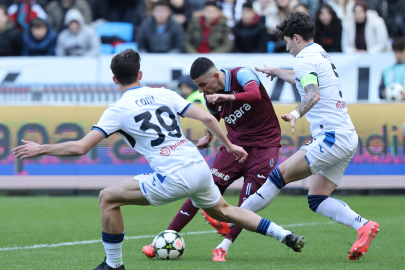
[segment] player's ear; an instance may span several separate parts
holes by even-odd
[[[218,80],[219,82],[219,78],[220,78],[219,72],[214,72],[213,76],[217,82]]]
[[[143,75],[142,71],[139,71],[138,76],[138,81],[140,81],[141,80]]]
[[[114,82],[114,83],[118,85],[119,83],[116,77],[114,75],[112,78]]]

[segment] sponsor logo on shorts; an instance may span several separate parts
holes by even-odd
[[[228,181],[230,178],[230,176],[219,172],[217,169],[213,168],[212,167],[211,172],[212,174],[226,181]]]
[[[161,148],[160,154],[163,156],[168,156],[172,153],[170,152],[173,151],[177,149],[179,147],[189,142],[187,139],[184,139],[180,141],[175,143],[175,144],[168,146],[170,147],[165,147]]]
[[[180,213],[184,215],[191,216],[186,212],[185,212],[182,210],[180,210]]]
[[[338,101],[336,104],[336,108],[339,110],[344,110],[342,109],[346,108],[346,103],[344,102]]]
[[[273,167],[274,165],[274,161],[272,157],[270,161],[270,166]]]
[[[257,174],[258,179],[259,178],[265,179],[267,178],[263,175]]]
[[[246,103],[241,106],[243,107],[241,107],[232,114],[231,114],[224,118],[225,121],[229,124],[235,124],[235,123],[237,119],[242,117],[245,113],[251,109],[251,106],[248,104]]]

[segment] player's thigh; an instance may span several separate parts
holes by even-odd
[[[286,184],[292,182],[300,180],[305,178],[311,175],[312,174],[310,168],[309,164],[306,157],[307,151],[300,149],[290,157],[278,166],[279,169],[281,173]]]
[[[331,193],[336,189],[337,185],[331,181],[326,177],[323,175],[319,173],[316,174],[311,176],[310,179],[310,185],[308,193],[308,195],[319,195],[330,196]]]
[[[225,199],[221,196],[219,200],[215,205],[211,207],[203,208],[206,213],[211,217],[217,220],[221,221],[225,219],[226,217],[226,208],[231,206],[225,201]]]
[[[260,184],[263,185],[266,181],[271,172],[276,166],[278,160],[279,154],[279,147],[267,147],[263,148],[254,148],[246,149],[248,153],[248,157],[244,164],[244,175],[245,179],[249,177],[253,179]]]
[[[213,179],[215,183],[219,188],[222,195],[227,187],[235,181],[243,176],[243,165],[236,160],[234,155],[227,152],[225,147],[221,147],[221,148],[210,167]]]
[[[209,168],[207,164],[203,161],[195,164],[186,172],[182,175],[187,182],[187,186],[189,187],[189,197],[195,207],[200,208],[210,208],[216,205],[220,201],[221,195],[220,191],[218,187],[214,182]]]
[[[143,195],[140,189],[139,181],[135,181],[134,178],[129,178],[120,182],[107,187],[100,192],[100,202],[105,202],[111,204],[128,205],[149,205],[148,201]]]

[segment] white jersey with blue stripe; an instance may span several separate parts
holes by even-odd
[[[310,122],[310,129],[313,137],[325,132],[334,131],[355,129],[347,110],[346,103],[342,96],[340,81],[336,68],[331,60],[329,56],[321,46],[315,43],[311,43],[297,54],[293,62],[293,68],[295,75],[295,81],[302,101],[306,95],[301,82],[301,78],[309,74],[317,75],[320,93],[320,100],[305,114],[308,122]]]
[[[128,89],[123,95],[115,104],[111,104],[105,111],[97,124],[92,129],[100,131],[106,138],[116,132],[120,133],[124,141],[132,148],[145,157],[154,171],[164,176],[191,163],[204,160],[203,158],[193,143],[186,139],[182,131],[178,115],[183,116],[191,104],[174,92],[170,90],[162,88],[153,88],[142,86]]]

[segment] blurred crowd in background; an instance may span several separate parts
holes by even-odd
[[[405,0],[254,0],[221,0],[215,1],[191,0],[38,0],[0,0],[0,56],[36,56],[40,55],[77,56],[93,56],[103,53],[102,44],[107,44],[113,47],[128,42],[135,44],[138,51],[153,53],[272,53],[285,52],[285,43],[277,38],[277,24],[290,16],[291,12],[300,11],[308,14],[316,22],[316,34],[315,41],[324,47],[327,52],[362,52],[377,53],[391,50],[393,38],[405,36]],[[122,22],[130,25],[128,38],[123,38],[119,35],[104,35],[97,30],[97,26],[109,22]]]

